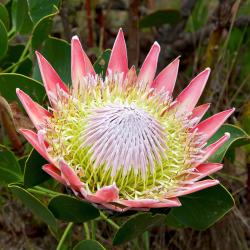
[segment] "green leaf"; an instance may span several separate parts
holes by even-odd
[[[34,149],[31,151],[31,153],[27,159],[25,164],[24,177],[24,184],[26,188],[29,188],[38,185],[42,183],[50,178],[51,177],[42,170],[42,166],[48,162]]]
[[[8,47],[8,38],[7,31],[5,27],[5,26],[1,20],[0,21],[0,58],[1,58],[6,54]]]
[[[8,11],[5,6],[1,3],[0,4],[0,20],[2,21],[8,31],[10,23],[9,22],[9,15]]]
[[[206,1],[200,0],[196,0],[195,6],[192,11],[191,15],[189,15],[188,21],[186,25],[186,31],[189,32],[193,32],[203,27],[207,21],[209,11],[208,13],[208,11],[210,7],[209,5],[210,3]]]
[[[32,30],[33,24],[31,20],[30,15],[28,15],[28,5],[26,0],[21,1],[19,0],[13,0],[12,2],[12,6],[11,10],[12,14],[12,24],[14,29],[22,34],[27,34],[31,32]]]
[[[178,227],[182,226],[190,227],[197,230],[204,230],[212,225],[226,214],[234,205],[234,201],[230,193],[221,185],[217,185],[189,195],[181,197],[180,198],[182,205],[181,207],[177,207],[172,209],[166,220],[167,224],[170,222],[170,226]]]
[[[155,226],[161,223],[166,219],[166,215],[161,215],[159,214],[153,215],[150,213],[140,213],[130,217],[120,228],[115,235],[115,236],[113,240],[113,244],[116,245],[124,243],[133,239],[139,236],[154,226]]]
[[[61,39],[53,38],[51,37],[46,40],[42,49],[41,52],[46,59],[47,59],[57,72],[65,83],[70,83],[71,81],[71,67],[70,63],[71,59],[70,45],[65,41]],[[39,69],[37,64],[36,63],[34,70],[33,77],[41,82],[41,78]]]
[[[48,207],[52,212],[55,216],[57,218],[65,221],[72,222],[85,222],[96,218],[99,217],[99,210],[87,202],[67,195],[58,195],[50,200]]]
[[[0,94],[8,101],[18,101],[18,99],[16,93],[16,88],[20,88],[21,89],[29,95],[36,101],[41,103],[45,95],[45,90],[42,84],[39,82],[23,75],[12,73],[0,73]]]
[[[103,76],[103,77],[105,76],[108,65],[109,60],[111,52],[111,50],[109,49],[107,50],[105,50],[100,56],[94,64],[94,66],[93,64],[96,73]]]
[[[229,148],[245,145],[250,143],[250,137],[240,128],[233,125],[229,125],[227,124],[221,127],[213,136],[208,142],[208,145],[216,141],[221,137],[227,132],[231,133],[230,134],[230,139],[225,143],[209,158],[209,162],[222,162],[223,159]]]
[[[246,78],[247,77],[249,77],[250,67],[250,53],[242,53],[241,53],[239,58],[238,56],[237,64],[239,64],[241,65],[241,69],[239,72],[240,76],[239,80],[240,78],[243,82]],[[249,40],[250,34],[250,30],[249,25],[246,33],[246,37],[243,42],[245,42],[244,46],[241,46],[240,50],[248,51],[248,49],[250,46],[250,38]],[[245,101],[241,95],[238,95],[238,99],[239,99],[244,102]]]
[[[2,69],[5,69],[16,63],[19,59],[23,51],[25,46],[20,44],[15,44],[17,45],[10,45],[8,46],[8,50],[5,56],[1,59],[0,64]]]
[[[42,0],[44,1],[38,0],[28,0],[29,13],[31,17],[31,19],[34,24],[44,17],[53,13],[54,11],[54,6],[56,6],[57,7],[59,3],[59,0]]]
[[[25,154],[25,155],[22,156],[18,158],[18,162],[20,166],[22,172],[23,174],[24,170],[27,158],[29,157]]]
[[[174,228],[185,228],[186,226],[179,221],[178,220],[174,215],[173,212],[170,212],[166,218],[166,221],[165,221],[168,226]]]
[[[150,14],[145,16],[140,20],[139,25],[140,28],[146,28],[155,26],[157,27],[161,25],[166,24],[174,25],[180,22],[181,20],[181,16],[179,11],[178,10],[170,9],[166,9],[164,10],[158,10]]]
[[[52,14],[46,16],[39,20],[34,27],[32,34],[32,38],[31,42],[33,50],[34,49],[36,49],[41,46],[42,43],[47,39],[49,34],[50,34],[53,22],[53,17],[59,13],[59,12],[56,6],[54,6],[54,10]]]
[[[26,58],[24,61],[19,64],[18,68],[15,73],[18,73],[24,75],[30,75],[32,73],[32,69],[33,67],[32,62],[30,58]]]
[[[52,229],[55,234],[57,234],[58,230],[58,226],[55,218],[49,209],[45,206],[34,196],[30,193],[24,189],[18,186],[14,185],[9,185],[9,187],[13,194],[23,202],[34,214],[44,222]]]
[[[1,184],[2,182],[7,184],[15,182],[18,182],[22,180],[22,175],[20,166],[14,154],[10,151],[4,147],[0,147],[0,180]]]
[[[172,209],[168,208],[151,208],[150,211],[152,214],[163,214],[167,215],[170,211]]]
[[[21,44],[17,44],[15,45],[9,45],[8,48],[7,52],[3,58],[0,61],[1,68],[4,70],[6,70],[17,63],[25,47],[25,46]],[[25,60],[20,63],[16,73],[21,73],[24,75],[30,75],[32,67],[32,63],[30,59],[31,58],[26,58]]]
[[[105,250],[105,249],[98,241],[94,240],[83,240],[79,242],[73,249],[74,250]]]
[[[240,47],[243,41],[244,37],[246,33],[246,29],[236,28],[238,27],[233,27],[233,29],[231,31],[229,39],[227,46],[228,50],[233,54],[238,52],[237,51]]]

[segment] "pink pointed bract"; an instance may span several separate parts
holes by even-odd
[[[98,204],[104,208],[122,212],[131,209],[139,210],[144,209],[181,206],[178,197],[192,193],[219,184],[217,180],[200,180],[222,168],[222,164],[206,162],[210,156],[228,140],[230,136],[228,132],[211,145],[205,146],[207,142],[233,112],[233,108],[214,115],[201,122],[203,116],[209,108],[211,104],[196,105],[204,89],[210,73],[210,68],[206,69],[196,76],[174,101],[172,95],[179,67],[179,57],[172,62],[157,75],[156,74],[160,46],[156,41],[152,46],[137,76],[135,67],[128,68],[127,50],[123,32],[120,28],[112,50],[105,77],[97,75],[77,36],[72,37],[71,48],[71,65],[72,87],[68,87],[45,58],[38,51],[36,54],[44,85],[52,108],[47,110],[35,102],[21,90],[17,88],[17,94],[37,130],[36,133],[26,129],[19,130],[29,142],[49,163],[43,166],[43,170],[57,181],[71,188],[75,195],[92,203]]]

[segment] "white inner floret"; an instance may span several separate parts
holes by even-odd
[[[112,178],[122,167],[123,175],[126,175],[132,168],[137,176],[139,170],[143,177],[146,177],[148,166],[150,166],[151,173],[153,173],[155,164],[161,164],[162,157],[166,157],[165,153],[166,149],[166,141],[164,129],[161,126],[153,117],[143,110],[137,107],[135,103],[127,104],[116,103],[94,110],[88,119],[86,130],[83,132],[84,146],[90,146],[90,150],[92,153],[91,159],[93,162],[93,167],[96,168],[99,166],[105,165],[105,172],[112,168],[111,174]]]

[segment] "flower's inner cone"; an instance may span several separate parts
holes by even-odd
[[[194,160],[201,154],[196,134],[189,132],[190,123],[186,116],[182,117],[176,115],[174,110],[165,112],[172,102],[163,100],[161,95],[148,95],[148,93],[140,93],[137,88],[131,88],[119,89],[122,85],[107,78],[104,83],[100,78],[92,78],[94,82],[74,95],[63,99],[58,104],[57,109],[53,110],[53,117],[49,119],[46,136],[49,145],[49,152],[55,160],[64,159],[69,166],[73,168],[81,180],[91,192],[95,192],[100,188],[115,183],[119,190],[120,197],[128,199],[141,198],[161,198],[170,190],[178,187],[178,183],[182,181],[183,171],[189,169]]]
[[[105,165],[104,170],[108,172],[111,167],[111,177],[114,177],[120,169],[124,176],[128,174],[132,168],[136,176],[139,172],[144,179],[148,173],[150,168],[151,175],[154,171],[155,164],[161,164],[162,160],[162,157],[165,157],[166,145],[166,140],[164,130],[159,123],[153,117],[143,110],[138,108],[134,103],[123,105],[119,104],[111,104],[99,109],[94,110],[88,119],[86,130],[83,131],[84,147],[89,146],[92,154],[91,159],[94,168]]]

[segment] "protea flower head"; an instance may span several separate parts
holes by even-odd
[[[230,109],[219,113],[201,122],[199,122],[211,104],[205,104],[195,107],[207,81],[210,73],[210,68],[206,69],[196,76],[182,92],[173,101],[172,94],[177,75],[179,63],[179,58],[175,59],[155,77],[160,47],[157,41],[153,44],[137,76],[135,67],[128,68],[127,52],[123,33],[120,28],[112,50],[105,78],[97,74],[82,47],[78,38],[74,36],[71,42],[71,63],[72,87],[68,87],[61,79],[49,63],[40,53],[36,53],[43,81],[51,106],[47,111],[18,88],[17,93],[38,133],[25,129],[19,130],[32,145],[49,163],[43,166],[43,170],[59,182],[71,188],[75,195],[90,202],[112,210],[123,211],[129,209],[139,210],[144,209],[181,206],[178,197],[219,184],[217,179],[200,180],[221,169],[222,165],[218,163],[210,163],[206,160],[224,143],[228,140],[230,135],[227,133],[216,142],[206,147],[206,142],[219,128],[234,110]]]

